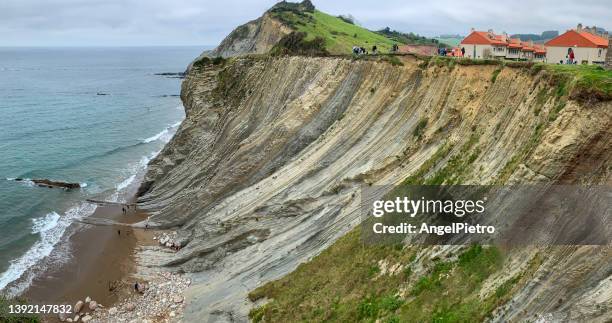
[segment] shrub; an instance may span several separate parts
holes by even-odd
[[[417,137],[420,139],[422,136],[425,128],[426,128],[428,121],[428,119],[427,118],[423,118],[421,119],[420,119],[415,128],[413,131],[413,136]]]
[[[347,23],[351,24],[355,24],[355,20],[353,16],[349,14],[350,15],[341,15],[337,16],[338,18]]]
[[[498,67],[500,68],[495,69],[492,75],[491,80],[492,83],[495,83],[497,77],[502,70],[502,67]]]
[[[18,298],[19,299],[10,299],[0,294],[0,322],[11,323],[32,323],[41,322],[41,319],[37,316],[33,314],[9,314],[9,305],[13,304],[14,305],[23,305],[27,304],[26,300]]]
[[[226,59],[220,56],[215,57],[211,59],[210,57],[205,56],[200,59],[196,61],[193,63],[193,67],[199,68],[204,67],[210,65],[224,65],[226,61]]]
[[[325,47],[325,38],[317,37],[311,40],[306,40],[307,33],[302,32],[291,32],[291,33],[283,37],[271,51],[272,55],[296,55],[319,56],[329,55]]]
[[[400,60],[398,57],[390,55],[384,55],[386,56],[382,56],[382,60],[389,63],[394,66],[402,66],[404,65]]]

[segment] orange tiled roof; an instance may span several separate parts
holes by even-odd
[[[532,46],[534,47],[534,52],[537,54],[546,54],[546,50],[544,46],[540,45],[536,45]]]
[[[533,46],[528,42],[521,42],[521,47],[522,45],[521,51],[528,51],[533,52],[534,50]]]
[[[575,30],[569,30],[561,35],[545,43],[546,46],[572,47],[576,46],[577,47],[608,48],[608,39],[583,31],[579,32]]]
[[[509,38],[509,43],[508,47],[511,48],[521,49],[522,47],[520,39],[516,38],[511,38],[510,40]]]
[[[472,31],[467,37],[463,39],[461,43],[464,44],[487,45],[497,45],[506,46],[508,42],[504,41],[504,35],[497,35],[482,31]]]

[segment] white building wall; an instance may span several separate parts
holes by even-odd
[[[493,53],[492,51],[493,56],[498,57],[506,57],[507,53],[507,47],[505,46],[493,46]]]
[[[607,49],[605,48],[573,47],[575,58],[578,64],[582,64],[583,61],[587,61],[589,65],[590,64],[604,64],[607,51]],[[546,58],[547,63],[557,64],[561,61],[566,62],[567,58],[566,59],[568,47],[546,46],[547,51]]]
[[[491,45],[482,45],[464,44],[460,44],[459,47],[461,48],[465,48],[465,53],[464,57],[473,58],[485,58],[484,55],[487,51],[492,55],[494,54],[493,49]]]
[[[509,48],[505,51],[507,52],[506,57],[508,59],[519,59],[520,57],[521,52],[520,49],[519,49],[514,52]]]

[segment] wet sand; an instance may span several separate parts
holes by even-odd
[[[75,224],[82,227],[70,237],[71,257],[67,263],[55,268],[51,268],[35,278],[30,286],[22,296],[26,298],[29,304],[69,304],[73,305],[79,300],[83,300],[88,296],[107,307],[132,292],[133,280],[131,276],[135,269],[134,258],[134,252],[137,245],[150,244],[155,243],[152,239],[153,231],[132,228],[127,226]],[[131,208],[124,215],[120,204],[99,206],[91,217],[110,219],[120,223],[134,223],[147,219],[146,213]]]

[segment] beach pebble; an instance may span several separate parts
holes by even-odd
[[[75,315],[74,319],[73,317],[73,322],[78,322],[79,318],[79,317],[78,313],[77,315]]]
[[[91,300],[91,299],[88,295],[85,299],[85,303],[89,303]]]
[[[81,320],[83,322],[88,322],[93,319],[92,318],[90,315],[89,315],[84,316]]]
[[[74,307],[74,311],[75,313],[79,313],[83,307],[84,304],[83,301],[79,300],[75,305]]]
[[[96,309],[98,305],[97,302],[92,300],[92,301],[89,302],[89,309],[93,311],[94,310]]]
[[[135,309],[135,305],[132,303],[127,303],[125,307],[126,311],[133,311]]]
[[[176,315],[175,311],[171,311],[169,314],[170,317],[175,317]]]
[[[59,313],[58,317],[61,322],[62,322],[66,321],[67,317],[66,313],[60,312],[62,313]]]
[[[175,297],[174,297],[173,301],[178,304],[178,303],[182,303],[183,302],[183,298],[181,296],[177,296]]]
[[[116,307],[112,307],[108,310],[108,314],[111,315],[115,315],[119,312],[118,311]]]
[[[73,319],[72,318],[68,318],[67,317],[66,322],[73,322]]]

